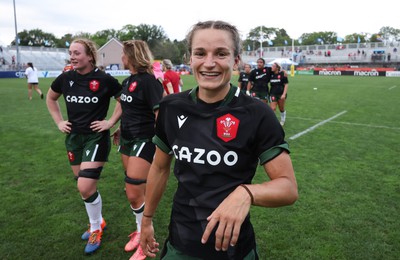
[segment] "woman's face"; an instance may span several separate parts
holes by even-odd
[[[190,60],[193,73],[200,89],[208,91],[220,91],[226,88],[229,89],[233,68],[239,63],[239,58],[234,56],[234,44],[230,32],[222,30],[210,29],[202,29],[195,32],[192,41],[192,51]]]
[[[265,63],[261,60],[257,60],[257,65],[258,69],[263,69],[265,67]]]
[[[279,68],[274,62],[271,67],[271,71],[275,72],[279,72]]]
[[[124,69],[129,69],[129,62],[127,57],[124,51],[123,51],[121,55],[121,60],[124,67]]]
[[[69,49],[69,53],[71,62],[71,64],[75,70],[82,74],[85,74],[89,72],[93,69],[92,61],[92,57],[86,54],[85,48],[82,43],[81,43],[76,42],[72,43]]]

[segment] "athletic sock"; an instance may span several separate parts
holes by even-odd
[[[286,111],[284,111],[280,113],[281,117],[281,122],[285,122],[286,116]]]
[[[143,203],[140,207],[136,209],[132,208],[132,206],[130,206],[132,211],[134,215],[136,220],[137,230],[140,234],[141,230],[141,223],[143,216],[144,209],[145,203]]]
[[[94,194],[85,200],[84,201],[90,224],[90,232],[101,229],[102,215],[102,201],[100,193],[97,190]]]

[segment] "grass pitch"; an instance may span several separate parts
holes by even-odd
[[[290,145],[292,158],[299,188],[299,199],[293,206],[278,208],[268,208],[252,207],[251,212],[261,259],[398,259],[400,252],[400,155],[400,82],[398,78],[298,76],[290,78],[287,105],[286,138]],[[47,110],[45,103],[35,92],[33,101],[28,101],[26,79],[0,79],[0,154],[1,158],[0,165],[0,259],[86,259],[83,250],[86,242],[80,240],[81,235],[87,227],[88,220],[67,160],[64,144],[64,135],[59,132]],[[124,191],[122,163],[114,146],[98,186],[103,198],[103,213],[109,225],[103,236],[101,249],[93,255],[90,259],[128,259],[132,253],[125,253],[123,248],[135,226]],[[172,197],[176,183],[172,174],[167,191],[159,207],[154,221],[157,238],[161,244],[166,237]],[[53,79],[40,79],[40,88],[46,93]],[[261,182],[266,180],[265,174],[259,169],[253,182]],[[192,76],[184,76],[185,86],[193,87],[195,83]],[[65,115],[65,106],[61,100],[60,105]],[[231,81],[236,84],[237,76]]]

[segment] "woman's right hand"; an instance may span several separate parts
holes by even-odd
[[[60,121],[57,125],[59,130],[63,133],[69,134],[71,131],[71,124],[72,126],[71,122],[67,121]]]
[[[112,138],[113,136],[113,144],[115,145],[119,145],[120,141],[120,128],[118,127],[111,135]]]

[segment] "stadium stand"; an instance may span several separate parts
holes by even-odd
[[[38,70],[58,70],[62,71],[66,63],[69,58],[68,49],[64,48],[56,48],[38,47],[34,47],[20,46],[19,48],[20,64],[22,69],[25,69],[27,63],[31,61]],[[13,70],[17,69],[15,64],[12,63],[13,57],[17,57],[17,51],[15,46],[3,47],[2,57],[0,57],[4,59],[4,65],[0,63],[0,70],[6,71],[7,70]]]
[[[397,53],[400,46],[400,42],[387,43],[379,42],[374,43],[364,43],[320,45],[294,46],[295,52],[292,52],[292,46],[286,45],[287,46],[267,47],[263,48],[261,55],[266,61],[267,63],[275,59],[282,58],[290,58],[300,66],[316,65],[325,66],[337,65],[364,66],[384,67],[391,66],[398,68],[400,67],[400,55]],[[247,63],[255,62],[260,55],[260,51],[245,51],[242,56],[242,60]]]
[[[322,66],[328,66],[343,65],[365,67],[363,66],[384,67],[392,67],[400,70],[400,57],[398,50],[400,47],[400,42],[385,43],[383,42],[377,42],[373,43],[363,43],[320,45],[294,46],[294,54],[292,51],[292,46],[289,45],[263,48],[261,54],[267,63],[278,58],[290,58],[300,66],[311,66],[315,65]],[[32,62],[40,70],[63,70],[67,60],[69,60],[68,49],[64,48],[33,47],[25,46],[20,46],[19,51],[21,68],[24,69],[27,62]],[[0,62],[0,70],[4,71],[16,69],[16,65],[12,64],[12,58],[17,56],[16,46],[3,47],[2,58],[5,62]],[[250,63],[254,63],[260,55],[260,50],[256,51],[244,51],[242,57],[243,62]]]

